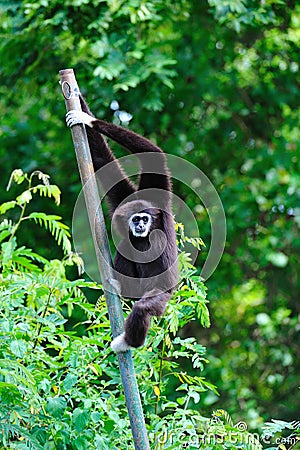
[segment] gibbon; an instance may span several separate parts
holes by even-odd
[[[132,347],[139,347],[144,344],[150,325],[151,316],[163,316],[166,306],[178,281],[177,254],[176,236],[172,211],[171,190],[171,182],[164,152],[149,140],[123,127],[95,118],[83,98],[80,94],[82,111],[72,110],[66,114],[66,124],[70,127],[80,123],[85,124],[95,172],[107,165],[100,175],[100,181],[104,188],[108,189],[107,195],[112,215],[112,223],[123,237],[117,247],[113,265],[121,288],[121,293],[124,297],[136,300],[125,323],[125,332],[115,338],[111,345],[113,350],[119,352],[125,351]],[[103,135],[111,139],[138,156],[141,164],[138,187],[129,180],[116,159]],[[113,177],[119,179],[114,185],[110,183]]]

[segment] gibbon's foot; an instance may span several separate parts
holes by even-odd
[[[77,124],[83,124],[88,126],[92,128],[93,126],[94,117],[93,117],[86,113],[81,111],[75,110],[70,110],[66,115],[66,122],[68,127],[71,127]]]
[[[131,347],[125,340],[125,333],[122,333],[122,334],[116,337],[111,343],[111,347],[113,351],[118,352],[124,352],[130,349]]]

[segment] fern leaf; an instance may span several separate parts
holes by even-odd
[[[43,264],[47,264],[48,262],[48,260],[40,255],[39,255],[31,250],[32,249],[27,248],[24,246],[23,246],[16,249],[15,254],[19,256],[24,256],[31,259],[32,260],[39,262]]]
[[[50,176],[44,173],[39,170],[33,171],[30,178],[34,177],[32,176],[37,176],[44,184],[45,185],[49,185],[49,182]]]
[[[7,201],[9,202],[2,203],[0,206],[0,214],[4,214],[10,209],[14,208],[16,206],[17,202],[15,201]]]
[[[11,235],[11,231],[7,230],[4,230],[0,232],[0,242],[1,242],[9,236]]]
[[[34,272],[40,272],[41,270],[38,266],[34,264],[27,258],[22,256],[18,256],[14,254],[12,258],[12,260],[17,266],[21,266],[25,271]]]
[[[220,419],[227,424],[231,426],[233,426],[233,422],[231,417],[227,411],[222,409],[218,409],[212,414],[216,417]]]
[[[49,197],[49,198],[53,197],[55,201],[55,202],[58,206],[60,203],[60,196],[61,192],[57,185],[53,185],[48,184],[46,185],[37,185],[32,188],[32,192],[34,193],[38,192],[40,196]]]
[[[26,174],[20,169],[15,169],[11,174],[6,190],[8,191],[10,188],[13,181],[17,183],[17,184],[21,184],[24,180],[26,178]]]
[[[199,250],[200,250],[203,248],[201,247],[205,247],[205,243],[203,241],[200,237],[193,238],[187,237],[185,235],[185,241],[189,243]]]
[[[16,201],[18,205],[23,205],[30,202],[32,198],[32,195],[30,190],[25,190],[23,193],[16,198]]]
[[[25,448],[30,448],[36,450],[43,450],[44,447],[40,445],[40,444],[35,437],[30,434],[25,428],[15,424],[10,425],[10,426],[13,431],[12,435],[16,437],[19,436],[26,439],[27,443]]]
[[[37,395],[37,390],[35,386],[35,381],[34,377],[30,371],[21,363],[15,360],[9,359],[11,360],[5,359],[0,359],[0,367],[2,375],[8,375],[15,380],[17,385],[21,384],[27,386]]]
[[[4,230],[8,229],[11,233],[13,229],[13,224],[12,220],[5,219],[0,222],[0,230]]]
[[[40,213],[34,212],[36,213],[31,213],[27,218],[32,219],[41,226],[42,226],[47,230],[49,229],[50,232],[59,245],[61,245],[63,250],[65,254],[69,254],[71,251],[71,243],[69,239],[70,235],[68,231],[69,227],[61,222],[60,223],[61,218],[60,216],[52,215],[48,215],[44,213]]]
[[[2,264],[4,265],[9,264],[13,256],[13,253],[16,247],[16,240],[14,237],[11,241],[5,242],[1,244],[2,258]]]

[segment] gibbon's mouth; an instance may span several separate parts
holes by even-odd
[[[132,232],[133,236],[138,237],[146,237],[148,233],[148,231],[146,227],[145,229],[138,231],[140,230],[132,230]]]

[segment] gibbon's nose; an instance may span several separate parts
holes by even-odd
[[[145,230],[145,227],[143,222],[141,220],[137,226],[136,225],[136,230],[140,232]]]

